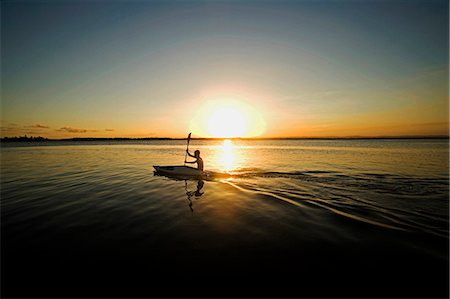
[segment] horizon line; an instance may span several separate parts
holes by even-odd
[[[450,135],[389,135],[367,136],[354,135],[352,136],[313,136],[291,137],[191,137],[190,140],[303,140],[312,139],[318,140],[352,139],[449,139]],[[84,141],[107,140],[187,140],[186,136],[182,138],[176,137],[81,137],[59,138],[50,138],[39,136],[35,137],[26,135],[24,136],[20,136],[8,137],[10,136],[0,137],[0,140],[4,141],[11,140],[15,141],[24,140],[32,141],[34,139],[44,141]]]

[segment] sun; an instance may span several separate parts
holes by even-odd
[[[190,128],[195,135],[207,137],[223,138],[244,137],[255,137],[260,135],[264,132],[265,124],[260,114],[250,105],[238,100],[226,98],[227,99],[217,99],[206,101],[196,114],[192,120]]]
[[[207,118],[207,126],[206,128],[209,134],[209,135],[227,138],[232,137],[237,137],[245,135],[247,133],[248,129],[247,130],[248,125],[241,111],[228,107],[223,108],[219,108],[218,110],[212,111],[211,115]]]

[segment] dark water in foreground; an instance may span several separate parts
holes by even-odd
[[[448,140],[279,140],[274,141],[194,141],[190,148],[201,150],[206,168],[220,174],[208,181],[178,180],[154,175],[152,165],[180,165],[184,162],[184,141],[156,141],[138,142],[53,144],[42,146],[1,145],[2,297],[43,297],[224,297],[449,297],[449,185]]]

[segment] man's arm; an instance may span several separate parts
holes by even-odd
[[[187,154],[191,157],[196,157],[194,155],[190,154],[188,150],[186,150]]]

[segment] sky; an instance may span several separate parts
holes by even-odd
[[[244,137],[316,137],[434,135],[448,135],[449,131],[449,6],[448,1],[385,1],[381,0],[329,1],[111,1],[107,0],[37,1],[1,1],[1,136],[41,136],[51,138],[92,137],[185,137],[191,130],[196,137],[212,137],[231,127]],[[240,111],[240,115],[221,113],[225,104]],[[228,118],[241,117],[248,129],[239,131],[239,121]]]

